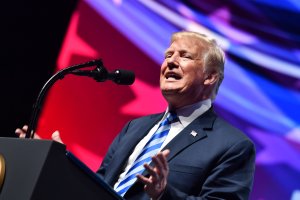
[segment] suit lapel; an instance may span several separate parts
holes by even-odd
[[[120,174],[130,155],[136,146],[150,130],[154,125],[156,123],[160,120],[163,115],[163,114],[164,113],[156,115],[152,115],[140,121],[137,127],[138,128],[129,128],[129,129],[126,136],[124,137],[122,142],[120,143],[120,147],[116,152],[109,165],[108,168],[107,174],[105,175],[105,179],[106,179],[108,183],[112,185]]]
[[[168,157],[168,161],[172,160],[176,155],[189,146],[198,141],[206,137],[207,135],[207,131],[212,130],[213,124],[217,116],[213,113],[212,109],[210,109],[202,115],[200,116],[191,123],[185,128],[171,141],[163,148],[163,150],[168,149],[170,150],[170,153]]]
[[[206,112],[202,115],[200,116],[191,123],[166,145],[162,150],[169,149],[170,153],[167,159],[169,161],[168,162],[173,159],[177,155],[186,148],[196,142],[206,137],[207,136],[207,132],[212,130],[213,126],[213,124],[216,118],[216,114],[214,113],[212,108]],[[147,176],[148,172],[145,170],[142,175]],[[149,164],[152,165],[152,163]]]

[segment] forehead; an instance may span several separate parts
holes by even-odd
[[[198,38],[194,36],[181,36],[174,39],[169,47],[166,51],[186,51],[194,53],[199,52],[199,53],[203,51],[204,49],[204,42],[202,41]]]

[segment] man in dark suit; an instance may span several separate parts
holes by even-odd
[[[164,113],[143,117],[130,121],[123,129],[113,142],[97,173],[117,191],[126,180],[142,150],[155,132],[159,125],[166,117],[169,112],[176,112],[177,120],[171,123],[169,132],[157,154],[152,156],[152,163],[144,163],[145,170],[140,174],[136,175],[137,179],[133,181],[123,193],[125,199],[164,199],[168,200],[179,199],[248,199],[252,187],[255,163],[255,149],[253,143],[241,132],[227,123],[214,113],[212,103],[223,79],[224,65],[224,53],[217,45],[215,41],[202,34],[191,32],[179,32],[173,34],[170,47],[166,50],[165,59],[161,66],[160,81],[160,87],[163,95],[168,103],[168,107]]]
[[[168,107],[164,113],[156,114],[129,121],[112,143],[97,173],[122,196],[126,199],[137,200],[151,199],[155,200],[196,199],[202,200],[207,199],[226,199],[231,200],[248,199],[252,187],[255,164],[255,148],[250,139],[240,131],[229,124],[215,114],[212,104],[224,75],[224,54],[215,41],[205,35],[193,32],[180,32],[173,34],[170,46],[165,53],[165,59],[161,66],[160,81],[160,87],[163,95],[168,103]],[[22,128],[15,131],[20,137],[24,137],[27,126]],[[52,136],[54,140],[61,142],[57,131]],[[151,138],[158,135],[155,141]],[[159,135],[164,132],[164,137]],[[169,118],[169,114],[174,117]]]

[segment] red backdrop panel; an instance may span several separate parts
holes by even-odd
[[[45,138],[49,138],[53,131],[58,130],[60,131],[62,139],[69,149],[90,167],[94,170],[98,168],[111,142],[127,121],[142,115],[164,111],[166,104],[160,93],[159,86],[159,65],[152,60],[107,22],[85,3],[80,2],[71,20],[58,61],[58,69],[98,58],[102,58],[105,66],[109,71],[119,68],[135,71],[136,76],[136,80],[133,86],[123,86],[117,85],[112,82],[98,83],[93,80],[86,77],[78,77],[71,75],[67,75],[64,79],[57,82],[52,88],[48,94],[38,124],[38,133]]]

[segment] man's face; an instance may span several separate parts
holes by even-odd
[[[203,47],[201,43],[196,38],[189,36],[184,36],[175,40],[171,45],[166,51],[165,55],[165,59],[161,66],[160,81],[160,86],[162,93],[168,102],[175,105],[177,107],[188,105],[194,103],[203,99],[203,94],[204,82],[205,78],[203,62],[202,57]]]

